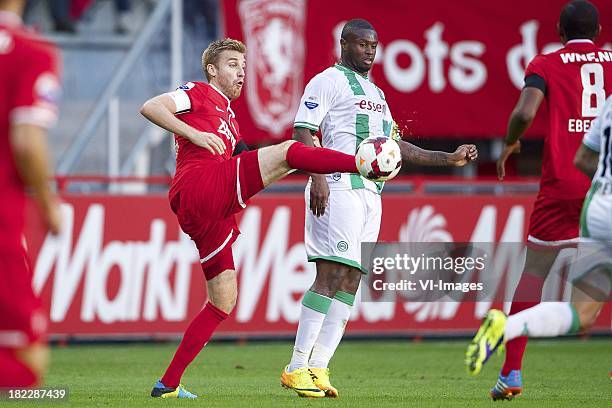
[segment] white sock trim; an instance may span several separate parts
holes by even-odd
[[[571,305],[566,302],[544,302],[508,317],[504,333],[505,342],[521,336],[536,337],[556,337],[567,334],[572,326],[573,316]]]
[[[301,310],[292,357],[289,366],[289,371],[294,371],[295,369],[308,367],[308,361],[314,345],[321,328],[326,315],[302,305]]]
[[[319,368],[326,368],[334,354],[343,336],[346,325],[349,319],[352,307],[341,301],[334,299],[331,304],[330,308],[324,320],[310,357],[309,366]]]

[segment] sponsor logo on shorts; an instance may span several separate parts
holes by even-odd
[[[341,252],[346,252],[348,249],[348,243],[345,241],[339,241],[337,244],[337,249]]]
[[[337,181],[339,181],[341,178],[341,173],[338,172],[331,174],[332,180]]]

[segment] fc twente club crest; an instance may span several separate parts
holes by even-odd
[[[258,127],[269,132],[275,137],[280,137],[287,128],[292,125],[300,98],[303,85],[304,49],[305,0],[244,0],[239,3],[239,12],[247,49],[247,71],[246,92],[248,107],[255,123]]]

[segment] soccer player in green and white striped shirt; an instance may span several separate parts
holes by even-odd
[[[305,241],[308,260],[316,263],[317,277],[310,289],[305,293],[291,362],[282,372],[281,381],[284,386],[292,389],[302,396],[317,397],[338,397],[338,391],[330,384],[328,364],[341,339],[351,311],[364,267],[361,263],[360,243],[377,241],[381,217],[381,192],[384,185],[370,181],[357,174],[335,173],[321,176],[312,175],[305,192],[306,208]],[[361,19],[353,19],[344,26],[341,36],[341,61],[316,75],[306,86],[294,123],[294,139],[309,145],[318,143],[313,133],[321,130],[323,147],[354,155],[361,141],[371,135],[395,137],[400,146],[403,160],[412,164],[451,166],[464,166],[478,156],[474,145],[460,145],[455,152],[451,153],[424,150],[402,140],[395,125],[383,91],[367,78],[374,61],[378,39],[377,34],[371,24]]]

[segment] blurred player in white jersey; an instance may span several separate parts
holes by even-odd
[[[384,183],[375,183],[356,174],[336,173],[325,175],[313,175],[305,191],[306,206],[305,241],[308,260],[316,263],[317,275],[316,280],[304,296],[294,350],[290,363],[281,374],[281,384],[302,396],[315,397],[338,397],[338,391],[330,384],[328,364],[341,339],[353,305],[364,267],[361,263],[361,242],[377,242],[381,217],[381,193]],[[404,161],[419,165],[464,166],[478,156],[474,145],[460,145],[455,152],[451,153],[424,150],[401,140],[382,90],[369,80],[368,75],[374,61],[378,40],[377,33],[369,22],[361,19],[353,19],[344,26],[341,36],[341,61],[316,75],[305,88],[294,123],[294,139],[308,145],[319,144],[314,132],[321,131],[323,147],[353,155],[361,141],[370,136],[396,136]]]
[[[498,310],[489,311],[474,339],[468,348],[468,353],[477,356],[483,365],[500,344],[521,336],[534,337],[555,337],[587,330],[592,326],[605,303],[610,301],[612,285],[612,95],[605,103],[603,111],[586,134],[574,160],[576,167],[592,178],[592,183],[583,206],[580,225],[580,240],[576,257],[570,272],[570,278],[574,284],[571,303],[565,302],[544,302],[507,317],[504,313]]]

